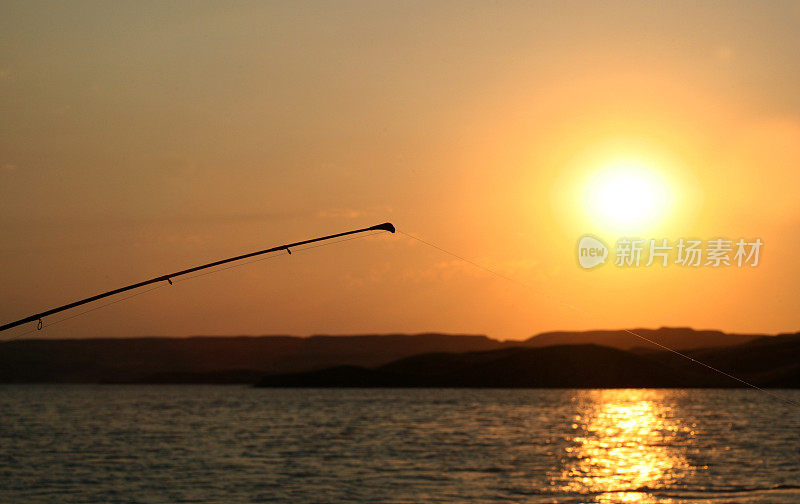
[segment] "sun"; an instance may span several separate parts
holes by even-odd
[[[587,212],[594,223],[604,228],[617,231],[636,232],[655,225],[666,215],[669,205],[669,187],[656,171],[644,164],[632,161],[618,161],[606,165],[591,177],[586,185],[584,199]]]

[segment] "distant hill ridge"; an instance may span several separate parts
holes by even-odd
[[[316,371],[263,376],[258,387],[391,387],[502,388],[572,388],[671,387],[680,387],[687,383],[661,366],[655,366],[648,359],[627,351],[594,345],[560,345],[537,348],[516,347],[498,350],[453,354],[441,353],[413,356],[372,369],[353,366],[340,366]]]
[[[332,336],[322,335],[307,337],[285,336],[197,336],[181,338],[161,337],[48,340],[18,340],[0,344],[0,382],[130,382],[149,381],[155,376],[167,377],[184,376],[191,383],[204,374],[218,374],[220,381],[226,381],[219,372],[237,371],[240,376],[248,376],[242,371],[255,371],[257,376],[267,372],[288,372],[310,370],[345,364],[372,367],[418,353],[437,352],[457,352],[498,348],[504,344],[480,335],[455,335],[427,333],[412,335],[391,334],[387,335]]]
[[[266,375],[258,382],[258,387],[393,387],[502,388],[727,388],[746,387],[743,383],[668,351],[640,353],[590,344],[536,347],[517,347],[479,352],[451,353],[433,353],[409,357],[372,369],[354,366],[340,366],[309,372]],[[800,335],[784,336],[777,342],[762,338],[740,345],[684,351],[689,356],[759,387],[800,388]]]
[[[536,348],[569,345],[598,345],[620,350],[655,351],[660,349],[622,330],[613,331],[547,332],[522,341],[500,341],[481,335],[432,333],[340,336],[320,335],[308,337],[284,336],[198,336],[182,338],[147,337],[114,339],[20,340],[0,344],[0,382],[84,382],[88,383],[121,382],[254,383],[261,375],[313,371],[339,366],[374,368],[418,354],[476,352],[523,347]],[[678,350],[711,349],[757,341],[764,335],[725,334],[719,331],[697,331],[687,328],[661,328],[657,329],[634,329],[644,337]],[[776,337],[767,336],[767,341],[773,341],[790,334]]]
[[[539,347],[569,344],[595,344],[615,348],[627,350],[638,348],[657,349],[658,347],[630,333],[632,332],[673,349],[680,350],[738,345],[767,335],[760,334],[748,334],[726,333],[714,330],[696,330],[689,328],[673,328],[663,327],[658,329],[635,328],[629,331],[621,330],[596,330],[576,332],[564,331],[542,333],[532,337],[525,341],[525,345]]]

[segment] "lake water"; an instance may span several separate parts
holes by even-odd
[[[511,390],[255,389],[246,387],[152,386],[0,385],[0,503],[266,502],[341,503],[393,502],[480,503],[519,502],[800,503],[800,410],[753,390]],[[800,391],[779,392],[800,402]]]

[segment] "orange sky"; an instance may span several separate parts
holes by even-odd
[[[675,325],[752,332],[797,331],[800,242],[800,58],[800,6],[790,2],[557,3],[487,2],[295,2],[254,4],[170,3],[2,3],[0,11],[0,321],[5,322],[102,291],[200,263],[288,242],[386,221],[528,285],[530,289],[488,274],[401,235],[371,237],[232,269],[152,292],[46,329],[39,337],[223,334],[289,334],[441,331],[482,333],[499,338],[524,338],[543,330]],[[757,268],[578,268],[574,254],[578,238],[588,232],[612,242],[632,232],[643,238],[761,238],[765,245]],[[596,220],[581,201],[593,179],[609,163],[633,158],[654,172],[672,196],[655,219],[632,230]]]

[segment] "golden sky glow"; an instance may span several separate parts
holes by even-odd
[[[797,330],[800,235],[800,59],[800,10],[796,3],[389,2],[149,3],[3,3],[0,7],[0,260],[0,320],[8,321],[107,289],[207,261],[296,240],[386,221],[534,287],[526,290],[399,235],[373,237],[262,262],[158,290],[49,329],[47,337],[215,334],[288,334],[440,331],[481,333],[500,338],[523,338],[544,330],[678,325],[756,333]],[[644,238],[761,238],[765,245],[758,268],[657,268],[580,270],[574,257],[577,239],[588,232],[611,243],[627,233]],[[637,196],[623,205],[617,195],[633,191]],[[583,308],[590,316],[568,309],[564,303]]]

